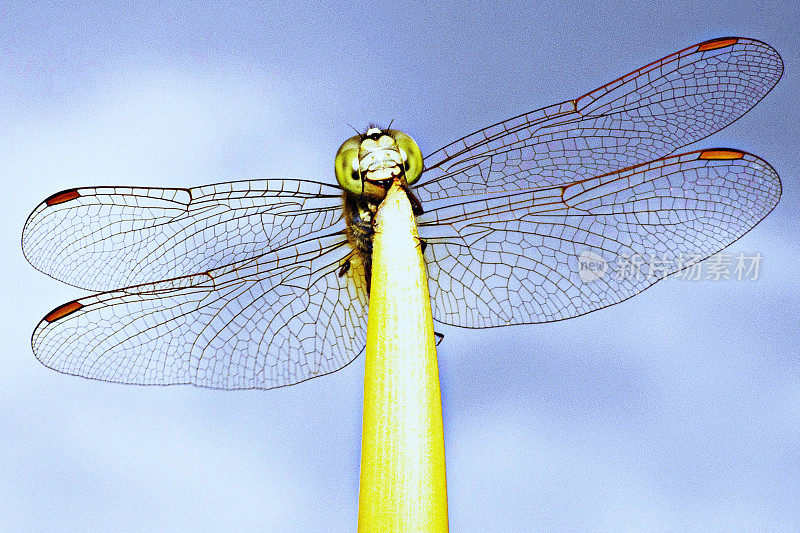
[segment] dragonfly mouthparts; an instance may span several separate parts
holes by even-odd
[[[397,150],[384,149],[371,151],[362,158],[360,162],[360,167],[365,179],[375,182],[390,179],[400,175],[403,167],[403,159],[401,154]]]

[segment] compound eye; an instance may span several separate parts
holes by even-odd
[[[424,165],[422,153],[416,142],[410,136],[399,130],[388,130],[388,134],[394,139],[403,157],[405,164],[405,174],[407,183],[410,185],[414,184],[421,177]]]
[[[358,195],[362,194],[363,190],[363,186],[359,171],[359,148],[361,144],[361,136],[354,136],[343,143],[337,152],[335,160],[335,172],[337,181],[342,188],[351,193]]]

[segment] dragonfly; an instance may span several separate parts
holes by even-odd
[[[112,382],[146,385],[188,384],[217,389],[267,389],[295,384],[345,368],[364,350],[366,335],[371,210],[380,198],[369,200],[367,190],[383,182],[364,178],[359,159],[364,140],[388,137],[398,168],[417,182],[406,187],[416,198],[418,228],[427,267],[434,320],[467,329],[550,322],[571,318],[622,302],[664,278],[722,250],[750,230],[777,205],[782,191],[778,173],[764,160],[738,149],[710,148],[681,152],[677,151],[728,126],[749,111],[775,86],[784,71],[780,55],[765,42],[728,36],[700,43],[660,59],[583,95],[508,119],[456,140],[422,158],[397,130],[375,128],[344,143],[335,172],[355,180],[355,192],[345,192],[336,182],[298,179],[257,179],[183,188],[104,186],[69,189],[50,196],[31,213],[22,231],[22,251],[33,267],[58,280],[92,293],[56,308],[43,318],[32,334],[33,354],[46,366],[63,373]],[[619,258],[637,256],[661,257],[669,267],[635,276],[624,276]],[[587,253],[604,267],[592,280],[583,275],[581,258]]]

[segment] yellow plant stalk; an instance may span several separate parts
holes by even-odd
[[[437,357],[426,271],[411,205],[404,190],[395,181],[376,216],[372,261],[372,283],[370,296],[365,365],[364,401],[358,522],[359,532],[448,531],[448,521],[444,445]]]

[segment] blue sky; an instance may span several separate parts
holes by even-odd
[[[82,294],[35,271],[20,255],[19,236],[27,214],[46,196],[68,187],[102,184],[190,186],[223,180],[274,177],[332,179],[333,153],[355,127],[388,122],[414,136],[425,153],[491,123],[579,95],[669,53],[710,38],[734,35],[763,39],[782,54],[786,73],[776,89],[741,121],[695,147],[724,146],[746,150],[767,160],[780,173],[785,193],[774,213],[729,250],[764,256],[758,281],[666,281],[618,306],[560,323],[485,330],[440,329],[447,336],[440,350],[451,528],[454,532],[586,529],[741,530],[800,529],[800,354],[796,305],[800,298],[798,63],[800,7],[788,3],[696,2],[540,3],[500,3],[294,3],[233,7],[225,3],[136,5],[104,3],[1,6],[0,14],[0,174],[4,188],[0,216],[3,271],[0,352],[0,531],[203,530],[348,531],[356,526],[363,358],[336,374],[280,390],[227,392],[181,387],[151,388],[107,384],[57,374],[40,365],[29,350],[30,331],[47,311]]]

